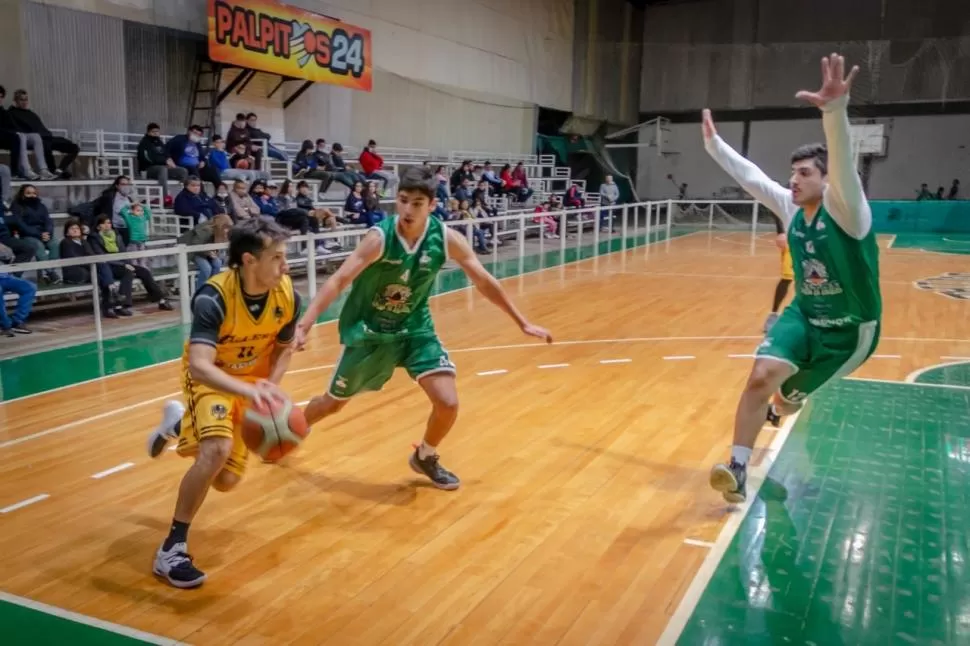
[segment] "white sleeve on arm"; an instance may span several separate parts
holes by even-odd
[[[798,208],[792,201],[791,191],[768,177],[761,169],[738,153],[719,137],[719,135],[705,142],[705,147],[713,159],[737,182],[751,195],[781,219],[786,229]]]
[[[828,212],[843,230],[853,237],[860,240],[869,234],[872,224],[872,216],[870,207],[854,164],[851,137],[847,109],[849,97],[846,95],[823,106],[823,128],[825,133],[828,152],[828,184],[823,201]]]

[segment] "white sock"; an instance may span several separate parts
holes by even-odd
[[[421,444],[419,445],[417,450],[419,459],[425,459],[430,456],[436,455],[436,448],[430,445],[426,442],[422,440]]]
[[[732,452],[731,456],[733,461],[741,465],[746,465],[750,459],[752,452],[751,448],[735,445],[732,448]]]

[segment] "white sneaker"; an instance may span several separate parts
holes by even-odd
[[[183,543],[178,543],[172,546],[170,550],[165,551],[161,545],[156,554],[153,566],[154,574],[165,579],[175,587],[185,589],[199,587],[207,578],[204,572],[194,566],[191,555],[187,553],[187,545]]]
[[[41,171],[40,170],[39,179],[45,181],[50,181],[58,179],[58,176],[45,169]]]
[[[149,436],[147,442],[147,451],[151,458],[159,458],[170,440],[178,439],[178,426],[185,413],[185,406],[179,400],[171,400],[165,403],[163,410],[163,419],[161,423]]]

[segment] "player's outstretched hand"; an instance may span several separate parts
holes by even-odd
[[[854,78],[859,70],[858,66],[853,66],[846,77],[845,72],[845,61],[843,56],[834,53],[830,56],[823,57],[821,61],[822,81],[822,86],[816,93],[805,90],[800,91],[796,94],[796,98],[807,101],[820,108],[824,105],[849,93]]]
[[[303,351],[305,348],[308,340],[309,330],[307,330],[298,324],[296,327],[293,345],[294,351]]]
[[[254,390],[251,398],[254,404],[263,407],[268,408],[275,403],[281,404],[287,400],[287,395],[282,391],[278,385],[266,380],[259,380],[254,385]]]
[[[710,109],[704,109],[702,112],[702,133],[706,142],[714,138],[717,134],[716,128],[712,116]]]
[[[551,333],[544,328],[527,323],[521,328],[524,334],[542,339],[551,344],[553,340]]]

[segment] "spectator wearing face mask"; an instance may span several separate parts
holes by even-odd
[[[178,167],[186,169],[188,175],[197,177],[201,176],[201,169],[205,167],[205,163],[200,144],[203,137],[203,130],[201,126],[191,125],[186,134],[174,136],[169,142],[168,147],[169,156]]]
[[[396,189],[398,182],[398,176],[392,171],[383,169],[384,163],[383,157],[378,154],[376,140],[369,140],[367,145],[360,155],[359,160],[363,173],[368,180],[376,180],[383,183],[384,193],[393,195]]]
[[[253,171],[261,168],[262,160],[262,152],[260,146],[254,146],[251,139],[246,119],[245,113],[237,113],[226,136],[227,149],[232,152],[241,154],[247,157],[252,157],[254,161],[253,165],[249,167]],[[242,152],[237,150],[238,145],[244,145]],[[232,168],[237,168],[234,164]]]
[[[232,190],[229,194],[229,200],[232,207],[233,216],[236,221],[259,217],[260,213],[259,207],[247,191],[248,187],[247,183],[241,180],[236,180],[233,184]]]
[[[216,185],[216,190],[214,199],[217,204],[222,208],[224,213],[230,216],[234,223],[238,220],[229,195],[229,189],[225,182],[221,182]]]
[[[53,239],[53,221],[46,205],[41,201],[36,185],[25,184],[20,187],[11,207],[11,214],[7,222],[12,234],[19,236],[26,244],[30,245],[34,257],[39,261],[54,260],[58,258],[59,250]],[[61,282],[57,273],[54,269],[43,270],[44,279],[51,283]]]

